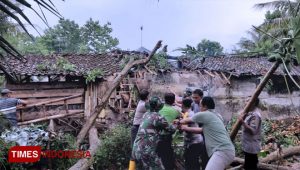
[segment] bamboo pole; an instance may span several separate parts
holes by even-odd
[[[110,87],[105,93],[102,99],[99,104],[100,105],[97,105],[90,117],[83,126],[80,132],[77,137],[76,146],[78,149],[80,144],[84,139],[89,130],[92,126],[100,113],[105,107],[110,97],[110,96],[115,89],[120,83],[122,80],[127,74],[130,69],[134,66],[142,64],[147,64],[150,60],[152,57],[161,46],[161,41],[158,41],[156,45],[149,56],[148,57],[144,59],[140,59],[135,61],[132,56],[130,60],[122,70],[117,76],[114,80],[110,86]]]
[[[258,97],[267,83],[271,76],[276,70],[279,66],[281,64],[277,61],[276,61],[269,70],[266,74],[263,79],[257,87],[252,96],[250,100],[247,104],[243,110],[241,114],[244,120],[246,116],[254,102]],[[237,121],[234,125],[231,132],[230,137],[233,142],[243,122]]]

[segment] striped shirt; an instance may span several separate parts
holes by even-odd
[[[20,103],[20,99],[12,98],[0,98],[0,114],[4,115],[10,122],[10,123],[12,126],[16,126],[17,124],[17,123],[16,106]]]

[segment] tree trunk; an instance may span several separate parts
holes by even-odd
[[[72,166],[69,170],[88,170],[91,165],[93,164],[94,156],[96,153],[97,149],[100,145],[101,144],[99,138],[98,139],[98,134],[97,130],[93,125],[89,131],[89,142],[90,146],[89,149],[91,156],[90,158],[84,158],[77,161],[77,163]]]
[[[282,152],[280,153],[277,151],[273,152],[266,157],[261,159],[260,162],[267,163],[274,161],[275,161],[279,160],[285,157],[291,156],[296,154],[300,154],[300,146],[294,146],[296,147],[291,147],[282,149]]]
[[[249,111],[250,107],[252,106],[254,102],[258,97],[265,86],[273,73],[274,73],[279,66],[280,64],[277,60],[272,66],[264,77],[263,79],[257,87],[251,99],[247,104],[243,110],[241,114],[243,115],[243,119],[245,119],[246,116]],[[230,137],[233,142],[242,124],[240,121],[237,121],[234,125],[231,132]]]
[[[151,58],[161,46],[161,41],[158,41],[158,42],[154,48],[151,53],[147,58],[134,61],[132,57],[130,60],[123,69],[114,80],[110,86],[111,88],[108,89],[104,95],[99,105],[97,105],[95,109],[91,115],[90,118],[88,118],[86,122],[83,126],[80,132],[77,137],[76,146],[78,149],[80,144],[83,141],[87,133],[94,123],[95,121],[102,109],[104,109],[107,103],[110,96],[115,89],[120,83],[122,80],[127,74],[130,69],[134,66],[142,64],[145,64],[149,62]]]
[[[258,164],[258,168],[260,169],[271,170],[277,169],[275,170],[290,170],[290,167],[285,166],[281,166],[269,164],[259,162]],[[234,160],[234,162],[238,162],[240,164],[244,164],[244,159],[243,159],[236,157]]]

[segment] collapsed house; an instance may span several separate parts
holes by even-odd
[[[26,56],[20,60],[12,57],[7,57],[0,62],[1,70],[5,73],[6,79],[5,87],[13,91],[12,97],[27,100],[30,104],[26,106],[18,107],[19,125],[28,124],[52,119],[56,119],[58,124],[57,128],[66,131],[78,131],[84,123],[82,119],[86,113],[91,113],[100,101],[104,93],[110,88],[110,84],[126,64],[130,57],[146,57],[148,54],[130,51],[120,51],[116,50],[105,54],[66,54],[62,55],[56,54],[45,56],[32,55]],[[149,77],[142,69],[132,68],[128,75],[110,97],[107,108],[100,115],[96,121],[96,127],[101,127],[110,125],[117,121],[124,121],[128,119],[129,113],[135,107],[137,98],[138,91],[143,88],[147,88]]]
[[[23,59],[8,58],[0,63],[1,69],[6,74],[6,87],[14,91],[13,97],[28,100],[31,104],[25,107],[20,107],[18,111],[21,125],[51,119],[57,119],[63,130],[79,130],[83,123],[84,113],[91,112],[100,101],[104,93],[108,89],[110,84],[125,65],[129,57],[138,56],[146,57],[147,53],[124,51],[113,51],[105,54],[87,54],[83,55],[73,54],[42,56],[27,56]],[[169,69],[157,68],[153,64],[132,68],[128,75],[110,97],[107,109],[101,113],[96,122],[96,127],[101,127],[113,124],[113,122],[127,121],[129,117],[129,112],[135,108],[138,91],[142,89],[149,89],[152,95],[163,96],[164,92],[172,90],[179,95],[187,88],[193,89],[200,88],[207,95],[213,96],[216,100],[217,105],[216,110],[223,113],[225,120],[230,120],[232,116],[242,109],[246,101],[253,93],[260,80],[273,64],[262,56],[247,57],[231,56],[219,56],[194,59],[186,58],[179,58],[176,66],[170,64]],[[300,91],[282,69],[277,69],[264,91],[260,94],[261,108],[265,117],[280,117],[300,112]],[[300,67],[292,66],[290,73],[295,80],[300,84]],[[289,87],[286,86],[285,77]]]
[[[272,63],[267,60],[267,57],[261,56],[246,57],[234,56],[219,56],[215,57],[209,57],[194,59],[194,60],[185,57],[179,58],[177,70],[162,75],[156,76],[151,84],[151,89],[154,94],[159,94],[169,89],[180,95],[187,88],[194,89],[199,88],[203,90],[205,95],[213,96],[216,100],[217,104],[216,110],[224,115],[226,120],[230,119],[232,115],[238,113],[244,106],[247,99],[252,95],[260,81],[272,65]],[[298,86],[297,88],[288,75],[282,69],[278,68],[274,75],[272,75],[271,79],[264,90],[259,97],[262,101],[260,106],[263,111],[263,115],[269,118],[287,116],[291,114],[300,114],[300,92]],[[300,66],[292,66],[290,72],[291,76],[300,84]],[[285,81],[285,76],[289,87],[287,88]]]

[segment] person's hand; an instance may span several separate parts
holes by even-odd
[[[241,122],[243,125],[244,123],[243,114],[241,114],[240,116],[239,114],[238,121]]]

